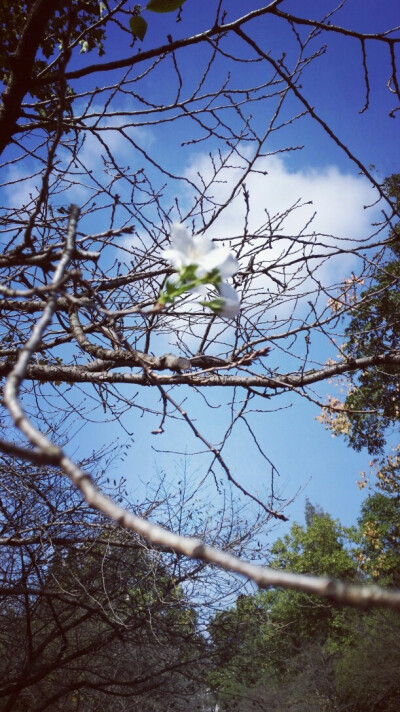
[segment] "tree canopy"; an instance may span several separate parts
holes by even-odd
[[[389,233],[387,246],[384,253],[375,257],[372,267],[372,273],[365,286],[364,279],[355,303],[350,312],[350,321],[345,330],[346,340],[343,351],[352,359],[369,358],[377,355],[382,349],[394,354],[398,351],[400,334],[398,317],[400,296],[399,287],[400,267],[399,222],[395,222]],[[348,386],[349,392],[344,402],[344,414],[339,414],[333,410],[328,422],[335,432],[345,434],[350,446],[358,450],[365,446],[369,453],[375,455],[383,452],[386,441],[385,436],[391,425],[398,429],[399,415],[399,365],[395,362],[369,368],[356,374]],[[387,194],[396,201],[397,211],[400,211],[400,174],[393,174],[384,181],[383,186]]]
[[[313,710],[366,712],[370,711],[393,712],[399,706],[399,618],[391,612],[362,613],[343,609],[304,594],[291,591],[275,590],[239,597],[234,607],[217,615],[212,622],[210,630],[217,655],[209,678],[221,709],[262,710],[268,705],[296,712]],[[281,567],[290,562],[292,570],[324,574],[328,571],[347,580],[356,580],[367,575],[375,580],[397,582],[400,562],[397,543],[386,536],[384,548],[374,548],[377,540],[371,536],[372,530],[389,533],[381,513],[382,507],[393,507],[393,500],[380,494],[369,497],[364,506],[358,529],[346,529],[318,508],[308,505],[306,526],[295,524],[288,535],[276,542],[272,549],[271,566]],[[385,558],[387,566],[377,564]]]
[[[143,8],[121,0],[109,2],[3,2],[1,23],[2,102],[0,110],[0,148],[3,164],[0,271],[1,345],[0,376],[4,381],[0,449],[4,456],[37,468],[54,468],[73,484],[90,507],[155,546],[250,577],[263,588],[275,584],[343,603],[400,606],[398,593],[337,583],[330,577],[296,575],[294,558],[286,560],[295,572],[261,566],[246,559],[252,538],[269,521],[287,519],[286,505],[276,487],[277,471],[263,440],[265,414],[299,396],[320,406],[323,396],[316,390],[335,376],[354,375],[365,390],[377,370],[389,374],[392,391],[400,357],[394,323],[386,318],[384,339],[380,333],[383,303],[353,290],[364,280],[376,280],[375,267],[383,248],[395,249],[393,231],[399,204],[391,184],[382,182],[308,96],[307,76],[319,77],[319,62],[337,40],[361,52],[357,80],[364,93],[363,114],[377,101],[369,78],[374,49],[384,52],[390,79],[387,89],[388,112],[395,118],[400,97],[397,69],[398,27],[367,31],[347,25],[344,2],[336,9],[324,0],[318,19],[306,9],[294,12],[288,0],[258,3],[243,15],[242,4],[215,0],[201,8],[193,1],[152,0]],[[135,431],[139,458],[144,426],[154,437],[159,451],[195,452],[202,482],[213,489],[215,523],[210,529],[206,515],[185,529],[176,513],[159,518],[107,495],[97,484],[91,445],[95,438],[114,442],[117,424],[129,449]],[[301,151],[301,126],[318,130],[364,179],[340,174],[344,197],[354,181],[365,205],[380,203],[358,233],[322,227],[310,206],[313,196],[285,193],[279,209],[258,191],[263,180],[281,170],[283,158]],[[236,467],[229,443],[239,437],[249,465],[257,459],[268,476],[260,493],[244,466]],[[342,316],[350,317],[350,329],[370,333],[360,348],[356,338],[333,359],[332,349],[342,335]],[[227,512],[246,506],[254,508],[241,524],[229,524]],[[394,406],[382,401],[377,410],[385,425],[393,420]],[[375,323],[370,326],[362,305],[376,305]],[[84,457],[76,456],[73,434],[81,433],[80,449],[88,449]],[[383,271],[392,286],[397,276],[389,267]],[[386,295],[386,283],[374,290]]]

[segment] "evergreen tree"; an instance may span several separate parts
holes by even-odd
[[[400,222],[396,222],[391,231],[385,259],[380,258],[367,289],[362,292],[356,307],[352,310],[351,321],[346,330],[347,342],[345,351],[349,358],[354,359],[398,351],[400,343]],[[381,453],[386,443],[386,432],[391,425],[398,431],[400,416],[400,365],[383,363],[360,373],[345,402],[350,427],[346,436],[351,446],[357,450],[366,447],[371,454]],[[400,174],[394,174],[385,180],[384,187],[387,195],[394,199],[400,213]]]

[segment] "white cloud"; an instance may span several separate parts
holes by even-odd
[[[357,258],[352,254],[338,254],[329,260],[320,258],[337,250],[352,250],[358,240],[365,241],[374,231],[371,223],[377,219],[379,208],[365,209],[376,201],[374,191],[364,178],[341,172],[336,166],[290,170],[290,163],[277,156],[258,159],[255,167],[258,171],[249,173],[244,180],[248,197],[248,239],[241,251],[242,268],[246,266],[250,255],[257,249],[257,266],[265,271],[253,281],[254,290],[247,303],[256,304],[263,293],[276,294],[278,288],[264,272],[275,262],[279,262],[274,275],[279,278],[286,264],[285,283],[292,277],[290,288],[281,300],[274,300],[274,312],[279,304],[280,317],[290,313],[295,296],[317,289],[319,285],[311,279],[305,268],[298,268],[304,254],[310,255],[313,250],[320,256],[309,263],[310,269],[315,270],[319,283],[328,288],[348,277],[352,269],[357,269]],[[214,166],[207,155],[201,154],[195,157],[187,170],[187,177],[200,186],[211,184],[206,193],[210,205],[225,206],[206,232],[213,239],[232,240],[232,246],[238,245],[245,223],[246,205],[242,188],[235,190],[243,177],[243,167],[222,168],[212,182]],[[289,265],[297,257],[297,263]],[[273,242],[268,241],[271,233]],[[211,218],[211,211],[205,218]]]
[[[250,173],[245,180],[250,205],[249,232],[253,232],[266,222],[266,209],[271,216],[283,215],[299,201],[303,206],[287,214],[280,228],[286,235],[298,235],[316,211],[317,213],[308,232],[314,232],[352,240],[367,236],[370,230],[371,213],[363,208],[374,201],[374,194],[369,184],[363,178],[340,172],[337,167],[331,166],[321,169],[308,168],[296,171],[292,171],[282,158],[276,157],[260,158],[256,165],[257,172]],[[244,223],[245,204],[241,190],[225,209],[207,233],[214,237],[237,235]],[[242,168],[223,168],[208,192],[217,204],[224,203],[243,174]],[[199,173],[206,184],[211,179],[212,167],[208,155],[196,156],[186,172],[187,177],[199,185]]]
[[[281,157],[259,159],[257,166],[258,172],[249,174],[245,181],[249,197],[248,241],[241,253],[241,266],[245,268],[254,245],[261,245],[257,260],[268,266],[279,258],[281,265],[275,272],[276,277],[281,277],[283,264],[312,250],[313,239],[319,243],[315,251],[325,256],[337,247],[350,250],[357,240],[364,240],[373,232],[371,221],[376,220],[378,208],[366,210],[365,206],[373,204],[375,195],[369,184],[362,178],[341,172],[337,167],[331,166],[321,169],[305,169],[292,171]],[[287,268],[284,280],[290,286],[281,294],[278,285],[264,272],[253,279],[253,291],[246,294],[246,307],[266,324],[277,319],[283,325],[288,317],[297,316],[300,320],[309,309],[308,299],[316,299],[321,282],[325,288],[332,287],[347,277],[356,266],[357,258],[352,253],[338,255],[331,259],[319,259],[315,275],[319,281],[313,281],[306,269],[298,263]],[[225,205],[242,176],[242,168],[222,169],[211,185],[213,169],[208,155],[197,155],[185,173],[200,188],[210,182],[208,193],[216,205]],[[242,190],[239,190],[207,230],[207,235],[214,239],[225,240],[235,246],[243,232],[246,208]],[[179,348],[179,333],[185,342],[194,353],[200,343],[208,322],[207,316],[201,325],[195,317],[188,325],[187,318],[177,316],[180,312],[191,311],[191,305],[176,305],[176,318],[170,324],[171,332],[162,336],[175,349]],[[217,320],[209,331],[208,342],[214,341],[210,351],[216,353],[229,346],[234,334],[234,324]],[[268,214],[274,227],[272,249],[268,244]],[[323,293],[317,304],[324,309],[328,301],[328,295]],[[190,206],[194,193],[185,195],[186,205]],[[289,245],[294,246],[287,257],[282,257]],[[317,262],[311,261],[310,268],[315,269]],[[197,228],[202,227],[197,220]]]

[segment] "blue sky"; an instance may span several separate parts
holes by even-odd
[[[262,415],[256,425],[262,445],[280,474],[276,485],[284,497],[291,498],[300,490],[299,495],[287,511],[291,521],[302,518],[306,496],[348,525],[355,522],[363,496],[356,484],[360,470],[369,470],[369,455],[349,450],[342,439],[335,438],[314,420],[319,412],[317,407],[299,398],[285,400],[284,409],[275,412],[271,401],[271,413]],[[358,42],[330,35],[327,50],[303,76],[304,93],[311,105],[316,106],[321,117],[333,127],[339,136],[366,165],[374,164],[376,175],[381,178],[397,170],[398,119],[389,118],[388,113],[393,107],[392,98],[386,86],[390,70],[387,49],[371,44],[368,51],[368,65],[371,88],[370,108],[360,115],[365,99],[365,86],[361,78],[361,52]],[[287,194],[289,184],[301,197],[315,199],[315,189],[319,186],[319,210],[329,221],[332,212],[347,211],[342,223],[343,230],[365,230],[362,181],[358,179],[356,167],[313,121],[306,117],[271,138],[270,151],[289,145],[304,144],[304,149],[278,158],[271,176],[276,180],[267,197],[276,206],[280,193]],[[163,436],[148,436],[151,428],[144,422],[134,426],[140,445],[139,461],[146,473],[157,466],[172,471],[175,465],[179,469],[180,453],[191,452],[198,448],[183,427],[173,434],[170,427]],[[384,30],[398,22],[396,3],[358,0],[349,3],[332,21],[350,27],[372,32]],[[215,3],[199,3],[188,0],[184,8],[182,24],[176,26],[170,17],[146,14],[150,30],[142,46],[145,50],[166,33],[166,25],[174,38],[205,29]],[[192,134],[182,122],[165,127],[162,136],[154,138],[158,157],[181,169],[195,171],[201,161],[207,161],[202,145],[179,148],[179,143]],[[240,430],[227,451],[235,473],[259,495],[269,483],[270,467],[255,453],[251,455],[244,449]],[[285,47],[288,30],[278,21],[267,23],[255,19],[248,32],[274,53]],[[295,2],[282,6],[307,16],[321,16],[331,3],[310,1],[299,4]],[[187,53],[180,65],[185,79],[195,81],[200,49],[196,48]],[[234,78],[237,85],[245,86],[250,72],[260,80],[258,65],[236,64]],[[257,2],[236,2],[232,0],[228,20],[260,6]],[[358,191],[359,200],[354,215],[350,216],[341,191],[345,180],[349,180],[348,195],[352,201]],[[155,93],[157,101],[169,87],[161,69],[159,83],[153,79],[147,91]],[[217,432],[216,422],[210,425],[204,413],[196,413],[207,432]],[[236,214],[233,209],[230,219],[225,215],[222,221],[227,230],[235,223]],[[215,421],[221,418],[220,394],[215,394]],[[222,60],[213,76],[214,82],[223,76],[225,70]],[[151,451],[152,442],[160,451],[164,447],[174,452],[167,456]],[[255,121],[260,126],[266,117],[255,111]],[[295,101],[289,100],[288,113],[296,110]],[[325,42],[325,37],[315,41],[315,49]],[[279,525],[279,534],[289,525]],[[202,457],[193,459],[201,467]]]
[[[379,208],[367,214],[363,208],[376,198],[354,164],[308,116],[290,121],[303,108],[296,99],[288,98],[281,117],[291,123],[270,135],[265,145],[266,156],[259,164],[269,175],[249,178],[254,224],[261,221],[265,207],[272,212],[282,211],[298,198],[314,203],[288,219],[287,229],[295,230],[315,209],[319,211],[313,227],[319,231],[353,239],[366,233],[371,220],[379,219]],[[268,403],[269,412],[253,415],[252,423],[266,454],[277,469],[275,487],[284,499],[295,499],[286,512],[291,521],[302,519],[306,497],[348,525],[355,522],[363,496],[356,484],[361,469],[368,471],[369,455],[349,450],[342,439],[335,439],[314,419],[319,413],[318,407],[294,395]],[[327,48],[303,74],[302,87],[308,101],[366,166],[372,164],[379,180],[398,170],[398,120],[387,116],[394,103],[386,84],[390,74],[389,50],[371,44],[368,50],[368,65],[371,88],[370,108],[360,115],[365,100],[360,43],[332,35],[315,38],[309,52],[317,51],[327,41]],[[183,423],[174,421],[166,426],[164,435],[152,435],[158,420],[133,409],[123,418],[127,429],[134,433],[122,467],[111,476],[125,475],[128,487],[140,500],[145,483],[154,479],[157,471],[164,470],[171,480],[179,478],[184,456],[204,449]],[[169,124],[129,129],[138,141],[167,168],[196,182],[199,167],[205,176],[209,170],[208,152],[218,148],[215,140],[182,146],[182,142],[202,135],[190,119],[183,118]],[[199,32],[211,24],[217,2],[186,1],[179,25],[173,15],[145,14],[150,28],[142,46],[143,50],[164,42],[168,32],[175,38]],[[250,452],[248,434],[242,423],[232,437],[225,453],[235,477],[258,496],[266,496],[270,482],[271,467],[254,448]],[[392,0],[350,0],[332,22],[365,31],[382,31],[399,21],[397,3]],[[185,407],[196,419],[196,424],[208,439],[217,442],[228,416],[227,393],[219,391],[203,393],[213,407],[206,410],[200,398],[186,393]],[[241,89],[268,81],[264,64],[234,62],[220,56],[202,91],[224,81],[231,69],[230,85]],[[286,48],[288,64],[295,55],[292,33],[280,19],[255,19],[246,31],[277,59]],[[178,85],[168,60],[141,82],[141,91],[148,101],[169,103]],[[129,442],[129,437],[112,423],[94,424],[68,446],[83,453],[96,442]],[[197,86],[212,48],[197,46],[176,54],[185,85]],[[208,232],[212,238],[229,238],[242,223],[243,201],[236,200]],[[183,211],[190,212],[194,193],[187,185],[160,176],[150,168],[154,180],[165,184],[163,191],[166,205],[178,193]],[[333,5],[326,0],[294,0],[282,4],[280,8],[311,17],[320,16]],[[252,105],[254,127],[261,131],[278,101],[273,96]],[[103,62],[135,52],[122,44],[119,34],[110,33]],[[114,138],[115,155],[133,166],[140,166],[144,158]],[[227,21],[262,5],[254,0],[230,0]],[[88,140],[84,158],[101,179],[102,164],[95,145]],[[244,60],[254,59],[251,50],[233,37],[221,45],[226,52],[239,52]],[[210,457],[197,453],[187,467],[201,477]],[[323,270],[323,278],[340,280],[352,270],[352,261],[341,261],[334,276]],[[59,197],[63,205],[69,200],[83,202],[86,196],[81,186]],[[102,83],[101,72],[79,82],[80,89]],[[131,112],[140,105],[118,98],[114,108]],[[321,362],[337,354],[321,346],[316,352]],[[166,337],[159,345],[176,353],[180,346]],[[157,406],[157,397],[145,391],[146,406]],[[213,191],[222,197],[230,183],[214,186]],[[332,386],[324,383],[318,390],[322,400]],[[276,352],[277,366],[283,367],[286,356]],[[88,59],[82,55],[73,60],[73,69]],[[15,185],[6,194],[6,200],[15,199]],[[273,531],[282,535],[290,525],[281,525]],[[90,232],[102,229],[100,217],[97,225],[90,224]],[[234,121],[234,109],[226,110],[228,119]],[[300,146],[304,149],[286,152],[287,146]],[[20,184],[21,193],[29,191],[30,185]],[[100,414],[92,414],[93,419],[101,421]]]
[[[311,46],[316,49],[328,42],[327,50],[303,76],[304,92],[309,101],[330,124],[357,155],[362,157],[366,164],[374,163],[385,175],[396,170],[396,156],[392,152],[397,140],[396,120],[388,118],[388,113],[393,107],[393,99],[386,87],[390,74],[389,49],[371,41],[368,47],[368,66],[371,89],[370,109],[358,116],[365,103],[365,85],[360,79],[362,67],[360,43],[354,39],[327,34],[316,38]],[[199,32],[210,26],[217,2],[203,3],[187,0],[182,15],[182,22],[175,24],[173,15],[159,15],[148,12],[142,13],[149,23],[148,33],[141,46],[144,51],[158,43],[164,42],[169,31],[174,39]],[[332,23],[367,32],[383,31],[399,23],[398,4],[390,0],[348,0],[345,6],[332,19]],[[295,131],[296,137],[306,144],[306,151],[294,154],[292,159],[294,167],[310,165],[314,168],[332,163],[349,170],[348,160],[312,121],[306,120]],[[287,50],[289,59],[297,53],[290,30],[281,19],[268,17],[267,21],[256,17],[246,28],[250,35],[275,56]],[[300,7],[298,2],[284,2],[280,8],[305,17],[320,18],[334,6],[329,0],[305,0]],[[184,80],[194,85],[207,50],[197,45],[185,52],[180,68]],[[265,66],[235,63],[233,84],[246,84],[249,73],[262,81]],[[151,79],[151,91],[156,100],[170,95],[171,74],[163,74],[164,66]],[[255,0],[230,0],[227,23],[240,15],[260,7],[261,3]],[[227,46],[236,49],[240,46],[240,56],[250,57],[251,53],[238,39],[228,37]],[[221,59],[212,75],[213,82],[226,76],[228,63]],[[111,32],[107,53],[112,50],[115,38]],[[184,161],[187,150],[174,158]],[[276,140],[285,141],[287,132]],[[304,37],[307,28],[301,28],[300,32]],[[180,122],[178,132],[185,133]],[[264,120],[261,114],[258,121]]]
[[[271,412],[253,420],[264,450],[279,472],[275,485],[282,497],[290,499],[299,493],[286,512],[291,521],[302,519],[306,496],[348,525],[355,522],[363,496],[356,484],[361,470],[369,470],[369,455],[349,450],[342,439],[334,438],[314,419],[319,413],[318,407],[298,397],[271,401]],[[387,116],[394,104],[387,86],[390,69],[388,49],[372,44],[368,47],[368,66],[371,89],[370,108],[360,115],[365,99],[360,47],[358,41],[330,35],[316,38],[310,50],[317,51],[327,41],[327,49],[304,73],[302,83],[304,96],[365,166],[374,165],[373,171],[380,179],[397,170],[398,120]],[[271,160],[265,159],[270,174],[263,184],[255,179],[253,186],[254,213],[265,202],[270,209],[283,209],[289,195],[313,201],[318,210],[317,225],[322,232],[356,236],[363,233],[371,220],[379,217],[378,211],[366,216],[363,206],[374,201],[374,196],[358,174],[358,169],[315,122],[306,116],[270,136],[265,152],[276,152],[289,146],[304,145],[302,150],[279,154]],[[151,480],[155,471],[165,469],[170,478],[180,471],[183,455],[203,449],[183,424],[173,423],[159,436],[152,435],[155,419],[146,416],[138,420],[133,412],[127,419],[127,427],[134,431],[134,441],[124,464],[124,473],[132,490],[142,492],[142,485],[137,486],[137,474],[145,482]],[[182,146],[197,130],[189,120],[183,119],[161,127],[142,128],[138,136],[162,164],[195,180],[199,166],[207,173],[207,152],[216,148],[216,141]],[[198,32],[209,26],[216,4],[187,0],[178,26],[173,16],[145,13],[150,28],[142,46],[144,50],[163,42],[168,31],[176,38]],[[385,30],[399,21],[395,4],[390,0],[350,0],[332,21],[353,28],[371,32]],[[234,475],[260,497],[264,494],[270,483],[270,467],[255,451],[250,454],[240,427],[226,451]],[[282,20],[252,21],[246,31],[275,57],[288,48],[288,62],[294,53],[288,44],[290,31]],[[188,395],[188,401],[207,438],[215,440],[226,415],[224,411],[226,394],[206,392],[206,396],[213,404],[212,416]],[[166,62],[143,83],[142,91],[148,100],[168,103],[177,83],[171,76],[171,66]],[[211,49],[195,47],[176,55],[184,82],[195,87]],[[241,88],[266,81],[264,65],[236,63],[229,84]],[[325,0],[284,3],[282,8],[308,16],[320,16],[333,6]],[[233,206],[211,230],[211,237],[229,235],[239,221],[240,209]],[[227,21],[260,6],[259,2],[231,0]],[[232,64],[221,57],[203,89],[224,80]],[[259,129],[268,118],[266,111],[275,107],[273,99],[254,105],[254,123]],[[235,38],[229,38],[223,49],[239,52],[244,59],[252,58],[252,52]],[[106,61],[120,55],[120,46],[112,32],[106,48]],[[289,118],[304,108],[290,96],[283,116]],[[198,453],[188,467],[201,473],[208,458]],[[183,187],[180,194],[181,204],[188,209],[192,198],[191,190]],[[175,194],[177,187],[167,181],[163,195]],[[353,265],[343,262],[340,267],[343,279]],[[109,440],[112,425],[104,427],[104,438]],[[281,524],[276,530],[283,534],[288,525]],[[318,392],[327,393],[331,386],[325,384]],[[320,356],[335,356],[333,351]]]

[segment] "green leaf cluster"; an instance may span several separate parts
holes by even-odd
[[[215,652],[215,664],[209,680],[221,710],[240,712],[274,710],[289,712],[377,712],[393,712],[400,707],[400,650],[398,644],[400,632],[400,618],[398,614],[376,611],[372,613],[340,608],[309,595],[286,590],[272,589],[247,596],[241,596],[230,610],[217,614],[209,628]],[[327,575],[358,583],[374,580],[384,583],[397,583],[400,570],[400,555],[398,523],[400,511],[389,498],[374,495],[369,498],[364,506],[358,528],[345,528],[327,514],[307,503],[306,510],[306,527],[295,523],[288,534],[277,541],[271,549],[271,566],[308,574]],[[371,568],[377,565],[380,551],[366,534],[368,522],[376,527],[387,556],[387,567],[378,574],[371,576]],[[363,567],[360,562],[369,560],[370,567]]]
[[[183,4],[186,0],[150,0],[144,9],[157,13],[169,13],[181,8]],[[141,15],[141,9],[140,5],[136,5],[134,11],[134,15],[131,17],[129,22],[131,31],[133,36],[143,40],[147,32],[148,27],[148,23]]]
[[[45,71],[49,62],[59,50],[65,49],[80,36],[84,35],[80,43],[81,52],[89,52],[96,48],[100,56],[104,53],[105,25],[93,26],[101,17],[104,11],[104,4],[98,0],[64,0],[55,4],[55,9],[47,25],[42,32],[39,45],[39,51],[34,62],[30,79],[33,81],[40,73]],[[19,39],[32,5],[28,0],[9,0],[0,3],[0,73],[3,83],[7,82],[9,75],[13,68],[13,56],[17,49]],[[40,100],[49,99],[54,91],[54,87],[42,87],[32,85],[29,90],[31,95]]]
[[[376,492],[375,494],[367,498],[361,507],[361,516],[359,520],[361,538],[359,560],[363,570],[372,580],[377,581],[381,584],[393,586],[400,589],[400,500],[398,496],[389,497],[380,492]]]
[[[376,271],[367,288],[361,294],[356,307],[352,310],[350,323],[346,330],[347,343],[345,349],[350,358],[372,357],[389,352],[399,352],[400,345],[400,221],[394,227],[390,236],[391,241],[387,249],[387,258],[379,261]],[[348,417],[350,424],[350,431],[347,437],[350,446],[357,450],[366,447],[371,454],[381,454],[386,443],[386,432],[388,428],[400,422],[400,366],[391,364],[369,368],[360,374],[354,388],[350,392],[345,402],[345,407],[349,409]],[[384,182],[385,193],[395,199],[400,215],[400,174],[394,174]]]
[[[167,280],[165,287],[165,291],[160,293],[158,299],[158,303],[163,306],[167,304],[173,304],[176,298],[188,292],[194,291],[197,288],[204,285],[218,285],[221,281],[221,277],[217,269],[212,270],[202,277],[196,275],[198,265],[193,264],[185,266],[178,272],[174,281]],[[221,308],[225,301],[221,299],[215,299],[211,302],[199,302],[202,304],[216,310]]]

